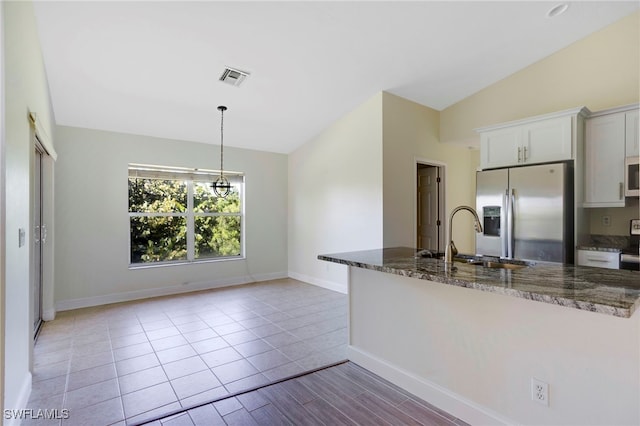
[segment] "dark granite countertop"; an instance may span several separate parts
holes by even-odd
[[[616,270],[541,262],[537,262],[531,266],[514,270],[486,268],[482,266],[458,262],[454,262],[454,268],[446,268],[445,262],[439,259],[424,257],[416,257],[416,248],[399,247],[343,253],[319,255],[318,259],[356,267],[485,291],[626,318],[630,317],[640,304],[640,273],[636,271]]]
[[[620,253],[622,249],[618,248],[611,247],[592,245],[581,245],[576,247],[580,250],[593,251],[607,252]]]

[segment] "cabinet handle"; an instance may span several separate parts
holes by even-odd
[[[527,149],[526,145],[523,149],[523,162],[526,162],[527,160]]]
[[[522,148],[520,147],[518,147],[518,162],[519,164],[522,160],[521,159],[521,152]]]
[[[619,195],[621,201],[624,197],[624,186],[623,182],[620,182],[619,185]]]

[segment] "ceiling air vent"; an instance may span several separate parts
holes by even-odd
[[[234,86],[240,86],[242,83],[250,74],[247,72],[227,67],[222,74],[219,79],[221,81]]]

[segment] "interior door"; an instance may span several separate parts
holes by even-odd
[[[418,208],[417,217],[418,221],[417,226],[417,243],[419,248],[438,251],[442,242],[440,240],[440,232],[441,224],[439,214],[439,168],[434,166],[418,165],[417,182],[417,204]]]
[[[46,229],[42,221],[42,163],[43,151],[36,143],[35,152],[34,174],[33,211],[33,224],[34,228],[32,233],[33,245],[33,266],[31,287],[32,297],[33,337],[36,338],[42,322],[42,247],[45,241],[46,235]]]

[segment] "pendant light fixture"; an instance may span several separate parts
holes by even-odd
[[[231,185],[228,179],[224,176],[223,165],[223,154],[224,124],[224,113],[228,108],[225,106],[218,106],[217,108],[221,113],[221,126],[220,149],[220,176],[213,182],[212,187],[214,192],[216,196],[224,198],[229,194],[231,189]]]

